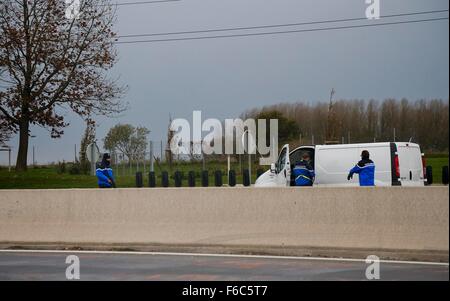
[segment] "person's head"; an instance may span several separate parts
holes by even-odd
[[[109,166],[111,161],[111,157],[110,157],[109,153],[104,153],[102,159],[102,165],[105,166]]]
[[[363,150],[361,154],[362,159],[369,159],[370,155],[368,151],[367,150]]]
[[[311,160],[310,159],[310,157],[308,153],[306,152],[302,154],[302,160],[307,161]]]

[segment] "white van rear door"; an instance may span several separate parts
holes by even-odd
[[[402,186],[420,186],[424,185],[423,171],[420,147],[416,144],[404,143],[398,143],[397,148],[400,170],[400,180]]]
[[[421,152],[419,147],[415,145],[411,146],[410,147],[410,153],[409,151],[410,159],[410,165],[412,173],[412,182],[415,182],[416,185],[424,185],[423,166],[422,161],[422,157]]]

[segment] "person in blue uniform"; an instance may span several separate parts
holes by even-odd
[[[302,156],[301,162],[300,160],[293,169],[293,174],[295,178],[295,185],[298,186],[312,186],[314,181],[315,174],[310,162],[310,157],[308,153],[304,153]]]
[[[107,153],[106,152],[103,156],[101,163],[98,163],[96,167],[96,174],[98,181],[99,188],[115,188],[115,182],[112,168],[111,167],[111,158],[109,154]]]
[[[361,155],[361,159],[350,171],[347,178],[350,181],[355,173],[360,175],[359,176],[359,182],[360,186],[375,186],[374,182],[375,172],[375,166],[374,162],[370,159],[370,155],[368,151],[364,150]]]

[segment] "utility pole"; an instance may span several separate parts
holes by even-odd
[[[230,155],[228,155],[227,158],[227,177],[229,177],[229,176],[231,165]]]
[[[335,94],[335,90],[333,87],[330,93],[330,103],[332,103],[332,99],[334,94]]]
[[[167,164],[168,162],[169,168],[171,171],[172,169],[172,164],[174,160],[173,159],[173,154],[171,148],[171,143],[175,134],[175,131],[171,129],[172,119],[171,115],[170,117],[169,115],[169,122],[167,134],[167,141],[165,153],[166,159]]]
[[[35,165],[35,146],[33,143],[32,156],[32,162],[34,168]],[[35,138],[38,136],[32,135],[30,135],[30,138]]]
[[[94,149],[95,141],[93,145],[92,143],[90,150],[91,162],[91,176],[94,176],[96,171],[95,170],[95,151]]]
[[[150,171],[153,172],[154,172],[154,165],[153,150],[153,141],[150,141]]]
[[[202,137],[201,143],[201,147],[202,161],[202,169],[203,171],[206,170],[205,153],[204,155],[203,148],[203,144],[204,142]]]
[[[334,142],[336,139],[335,135],[336,121],[335,114],[333,104],[333,97],[335,93],[335,91],[333,87],[330,93],[330,95],[328,112],[327,121],[327,126],[325,138],[326,140],[326,144],[329,143],[336,143]]]
[[[249,148],[250,144],[250,133],[251,132],[247,131],[243,134],[245,135],[244,144],[245,142],[244,149],[245,151],[246,149],[248,156],[248,165],[249,175],[250,185],[251,183],[251,174],[252,176],[251,169],[251,153]]]
[[[33,144],[32,154],[33,168],[35,165],[35,147]]]

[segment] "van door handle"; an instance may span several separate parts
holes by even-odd
[[[410,180],[412,180],[412,172],[411,170],[409,174],[410,176]]]

